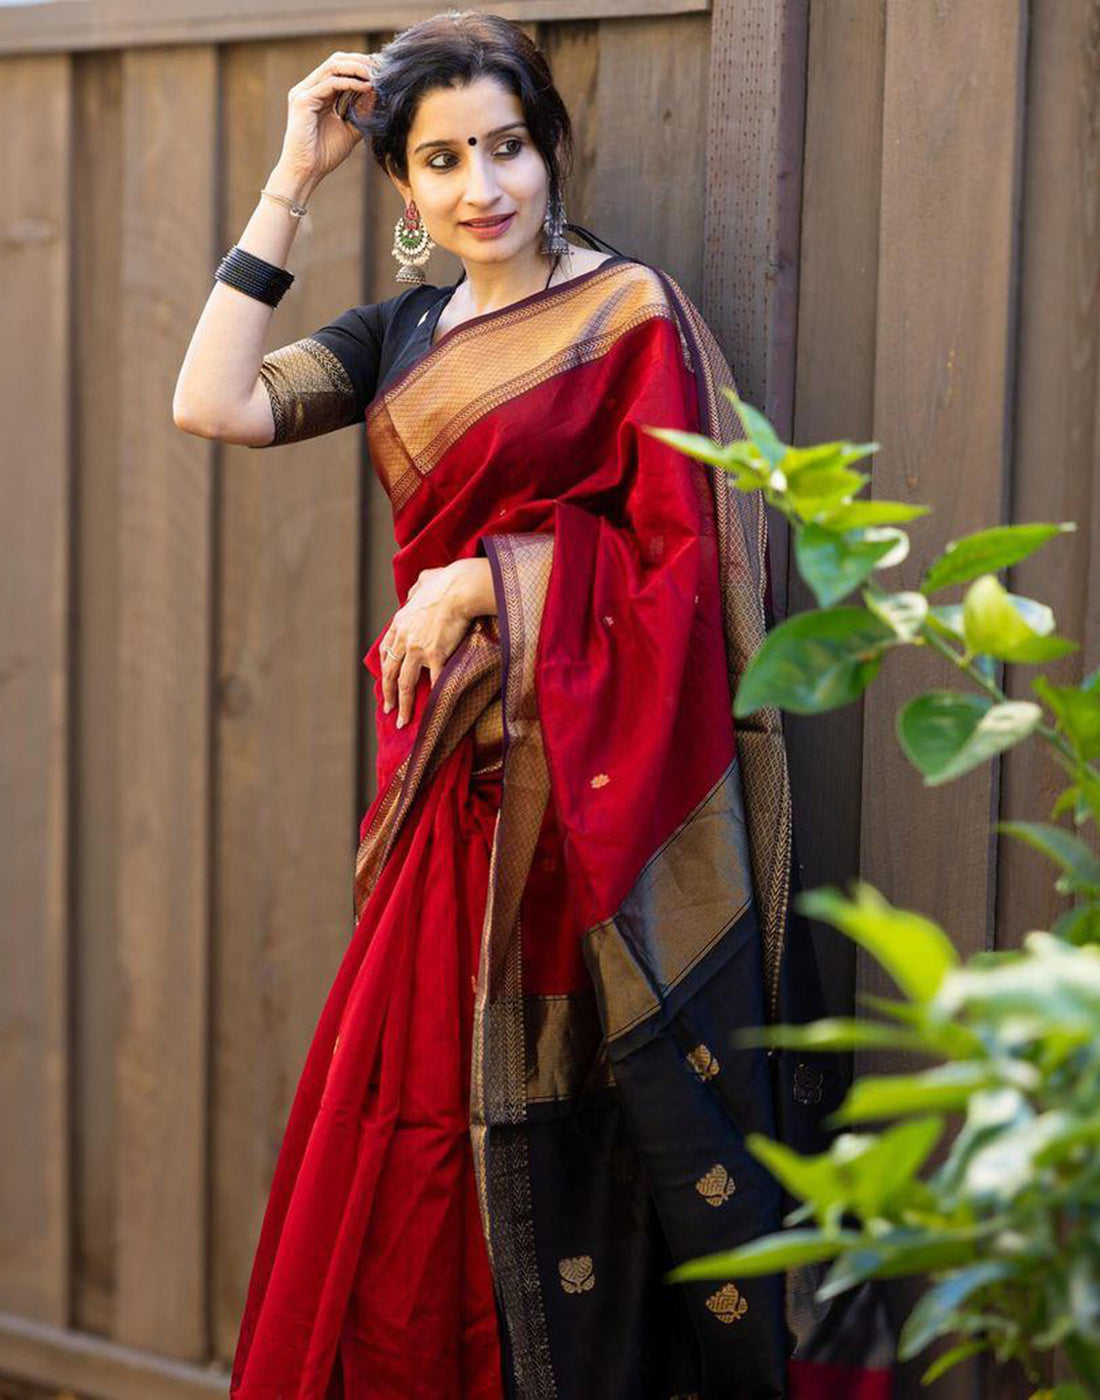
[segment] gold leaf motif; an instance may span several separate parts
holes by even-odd
[[[716,1207],[725,1203],[735,1192],[735,1184],[724,1165],[716,1162],[695,1184],[697,1190],[710,1205]]]
[[[738,1320],[747,1312],[748,1306],[747,1302],[733,1283],[727,1283],[722,1288],[706,1299],[706,1305],[720,1321],[728,1324]]]
[[[688,1063],[700,1080],[708,1080],[719,1073],[720,1065],[716,1058],[706,1044],[701,1042],[686,1057]]]
[[[610,781],[608,773],[600,773],[590,779],[590,786],[593,788],[600,788],[606,785]]]
[[[578,1293],[592,1289],[594,1285],[593,1259],[589,1254],[575,1257],[561,1259],[558,1266],[563,1289],[568,1293]]]

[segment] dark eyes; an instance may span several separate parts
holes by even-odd
[[[427,161],[427,167],[439,171],[446,171],[452,169],[457,160],[451,152],[441,151]],[[522,149],[524,144],[522,138],[514,136],[505,139],[497,149],[497,153],[501,153],[508,157],[512,157],[518,154]],[[437,163],[442,160],[448,163]],[[512,148],[505,150],[506,146]]]

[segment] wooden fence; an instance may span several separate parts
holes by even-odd
[[[223,1394],[253,1248],[288,1105],[321,1003],[351,930],[351,866],[375,760],[362,655],[393,609],[390,517],[357,428],[266,453],[205,442],[173,427],[173,384],[218,260],[242,230],[282,142],[287,89],[333,49],[369,50],[433,8],[384,3],[160,0],[60,0],[0,9],[0,101],[4,176],[0,620],[0,878],[5,914],[0,940],[0,1371],[114,1400]],[[1013,586],[1047,601],[1084,651],[1062,664],[1067,680],[1098,659],[1100,263],[1100,2],[1092,0],[561,0],[518,0],[495,9],[525,23],[546,48],[579,133],[569,216],[676,276],[721,338],[742,389],[792,440],[875,439],[874,495],[931,502],[935,513],[916,524],[904,582],[949,538],[998,520],[1077,519],[1080,530],[1013,572]],[[989,831],[996,816],[1046,816],[1056,773],[1030,748],[944,789],[923,790],[892,735],[898,702],[943,676],[933,659],[902,656],[861,704],[816,721],[788,719],[800,851],[809,885],[859,871],[890,897],[942,919],[965,950],[1013,942],[1057,913],[1045,865]],[[389,247],[397,197],[359,151],[317,191],[289,259],[298,281],[271,321],[270,349],[308,333],[350,306],[395,294]],[[822,929],[832,999],[839,1009],[877,978]],[[808,601],[787,573],[784,532],[774,530],[773,557],[780,612]],[[930,1392],[946,1400],[979,1394],[977,1367]],[[984,1400],[1027,1394],[1016,1379],[985,1376]],[[456,265],[439,257],[428,276],[450,280]]]

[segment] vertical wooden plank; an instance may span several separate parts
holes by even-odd
[[[76,781],[75,923],[79,950],[79,976],[75,979],[74,1190],[74,1324],[87,1331],[109,1336],[113,1324],[115,1255],[115,1059],[105,1050],[119,1009],[116,965],[118,814],[121,737],[116,719],[119,705],[119,419],[122,395],[120,348],[121,335],[123,166],[121,53],[116,51],[76,57],[73,183],[78,222],[73,250],[75,287],[74,352],[77,565],[76,622],[77,706],[74,729]]]
[[[1096,63],[1100,0],[1041,0],[1031,7],[1028,44],[1025,143],[1021,206],[1022,243],[1019,288],[1019,358],[1016,384],[1011,520],[1075,520],[1079,528],[1010,572],[1010,588],[1052,606],[1060,633],[1081,642],[1081,650],[1045,669],[1057,683],[1074,684],[1100,660],[1100,320],[1100,204],[1097,175],[1100,165],[1100,73]],[[1053,892],[1052,866],[1019,842],[1002,837],[998,848],[996,945],[1016,946],[1029,928],[1049,928],[1069,901]],[[1001,819],[1046,820],[1066,778],[1043,744],[1034,743],[1009,752],[1002,761]],[[987,1367],[986,1400],[1010,1400],[1027,1393],[1020,1377]],[[1006,667],[1005,692],[1017,698],[1035,698],[1029,684],[1036,668]],[[1052,1357],[1048,1380],[1070,1379],[1069,1372]]]
[[[824,0],[810,9],[799,287],[797,361],[793,440],[802,444],[844,438],[867,441],[872,435],[880,191],[885,0]],[[841,882],[858,872],[863,705],[861,701],[819,717],[784,716],[790,763],[796,843],[806,888]],[[815,925],[814,931],[829,1009],[843,1015],[853,1009],[855,946],[829,926]],[[812,595],[792,568],[790,584],[791,612],[815,605]],[[859,468],[874,471],[874,457]]]
[[[598,142],[597,100],[600,46],[600,26],[596,21],[567,22],[541,25],[539,41],[549,63],[555,84],[570,115],[574,140],[574,158],[572,174],[567,182],[564,194],[568,219],[615,241],[609,231],[592,227]]]
[[[1097,376],[1100,357],[1100,125],[1095,118],[1100,102],[1095,49],[1100,28],[1099,0],[1074,0],[1070,3],[1038,3],[1032,7],[1029,42],[1020,282],[1020,354],[1016,390],[1011,513],[1013,521],[1075,520],[1079,528],[1010,572],[1011,588],[1053,606],[1059,632],[1083,643],[1082,650],[1045,669],[1063,685],[1079,682],[1087,665],[1097,664],[1097,630],[1090,631],[1088,569],[1100,546],[1089,527],[1093,495],[1099,491],[1094,463],[1098,440]],[[1021,843],[1005,838],[1001,843],[998,871],[998,944],[1016,944],[1029,928],[1048,928],[1070,901],[1053,892],[1052,866]],[[1001,818],[1045,820],[1066,776],[1038,742],[1010,752],[1002,762]],[[1016,698],[1032,698],[1033,667],[1007,667],[1005,688]]]
[[[726,353],[742,396],[768,414],[783,437],[789,437],[792,419],[802,148],[804,125],[808,0],[714,0],[711,13],[710,71],[706,147],[706,198],[702,309]],[[770,511],[769,553],[776,619],[787,615],[788,531],[782,517]]]
[[[622,251],[670,272],[696,302],[702,295],[702,253],[699,235],[705,206],[705,151],[701,139],[706,119],[708,22],[703,14],[646,19],[608,20],[600,23],[597,89],[592,140],[595,157],[587,193],[593,229]]]
[[[711,10],[710,95],[707,124],[706,208],[703,310],[730,357],[744,397],[764,408],[782,433],[789,429],[792,402],[794,321],[797,289],[797,253],[808,14],[807,0],[715,0]]]
[[[0,1112],[5,1128],[0,1163],[0,1196],[4,1203],[4,1246],[0,1253],[0,1308],[54,1324],[67,1322],[70,1252],[68,1096],[70,1074],[68,925],[70,481],[69,453],[70,179],[71,64],[67,55],[4,59],[0,73],[0,121],[8,134],[0,161],[6,205],[0,259],[5,318],[0,395],[6,442],[0,465],[5,539],[0,555],[0,727],[5,737],[0,765],[4,838],[0,845],[0,887],[4,892],[5,916],[0,934],[0,1041]]]
[[[219,588],[215,714],[217,791],[214,923],[216,973],[212,1275],[215,1351],[229,1362],[235,1345],[248,1277],[282,1130],[323,1001],[351,931],[355,796],[359,742],[356,698],[362,669],[358,607],[364,429],[359,425],[301,443],[261,451],[224,445],[217,522]],[[219,250],[230,247],[247,222],[283,144],[287,90],[335,50],[369,51],[360,33],[227,48],[222,73],[225,211]],[[271,318],[266,348],[290,343],[364,301],[363,153],[357,150],[315,190],[288,257],[296,282]],[[202,305],[198,298],[189,312],[193,323]]]
[[[914,587],[924,562],[951,538],[1002,519],[1009,445],[1006,432],[1012,365],[1014,245],[1025,5],[986,0],[915,6],[888,0],[886,27],[882,187],[873,437],[884,445],[873,461],[873,496],[932,503],[935,512],[911,525],[912,557],[890,577],[897,588]],[[897,711],[908,698],[929,688],[957,684],[954,668],[932,656],[903,651],[891,658],[866,696],[862,782],[862,874],[894,903],[917,909],[943,923],[964,957],[990,944],[994,927],[996,767],[985,767],[943,788],[926,788],[900,751],[894,728]],[[953,1370],[934,1390],[946,1398],[973,1394],[977,1366]],[[889,994],[892,984],[867,959],[857,961],[859,989]],[[902,1396],[929,1395],[918,1381],[929,1355],[902,1369]],[[899,1057],[857,1056],[860,1070],[894,1068]]]
[[[395,547],[392,511],[389,499],[370,463],[365,449],[364,502],[364,533],[361,566],[362,623],[359,631],[361,735],[363,740],[357,805],[360,818],[370,804],[376,792],[377,735],[374,719],[373,677],[360,664],[373,639],[382,631],[398,606],[392,564]],[[374,304],[398,296],[406,287],[395,280],[399,265],[392,253],[395,224],[404,207],[399,193],[367,148],[363,152],[366,233],[365,300]],[[425,281],[439,286],[454,281],[461,271],[460,261],[437,246],[425,267]],[[368,35],[367,52],[378,51],[393,38],[393,30]]]
[[[125,53],[122,69],[122,293],[119,305],[118,568],[118,956],[115,1336],[119,1340],[177,1357],[199,1357],[206,1352],[206,1238],[208,979],[209,756],[211,444],[182,434],[172,422],[171,404],[178,371],[211,270],[216,54],[209,48],[154,47]]]

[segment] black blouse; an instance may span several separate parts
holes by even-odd
[[[464,271],[453,285],[438,286],[427,284],[412,287],[383,302],[351,308],[310,335],[266,354],[258,372],[270,398],[275,427],[273,440],[255,447],[270,447],[314,437],[364,420],[366,409],[375,397],[431,348],[434,331],[445,304],[466,275]],[[603,265],[632,259],[616,251]]]

